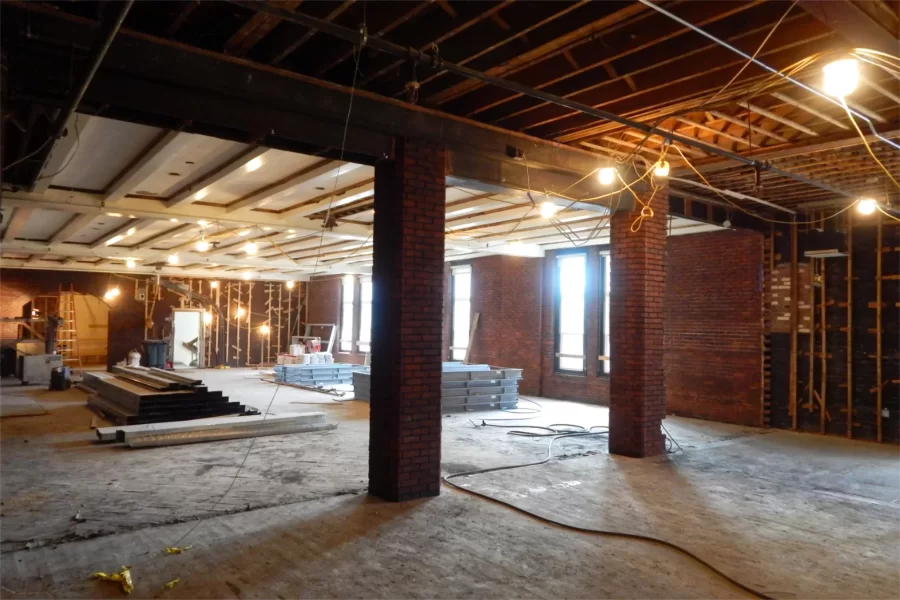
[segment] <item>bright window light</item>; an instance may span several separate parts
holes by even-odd
[[[616,175],[616,170],[611,167],[606,167],[599,170],[598,176],[599,182],[603,185],[610,185],[614,182]]]
[[[856,59],[842,59],[830,63],[823,68],[824,78],[824,91],[829,95],[839,98],[843,98],[851,94],[856,88],[859,82],[859,68]]]
[[[464,360],[468,345],[471,317],[471,265],[452,267],[451,289],[452,301],[451,324],[451,360]]]
[[[857,210],[860,214],[865,215],[870,215],[874,213],[877,208],[877,202],[873,199],[865,198],[867,199],[859,199],[857,202]]]

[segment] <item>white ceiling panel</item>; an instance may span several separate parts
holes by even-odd
[[[84,244],[92,242],[106,233],[110,232],[128,222],[130,219],[126,217],[115,217],[107,215],[99,215],[91,220],[88,225],[72,235],[66,241],[73,243],[82,243]]]
[[[340,190],[353,186],[374,178],[374,167],[349,163],[339,169],[335,168],[271,198],[265,204],[259,206],[272,210],[282,210],[327,194],[336,188]],[[334,184],[337,176],[337,185]]]
[[[261,156],[205,189],[203,201],[224,205],[244,197],[261,188],[271,185],[288,176],[311,166],[322,160],[322,158],[276,150],[269,150]]]
[[[169,197],[193,181],[198,179],[218,166],[248,149],[247,144],[193,134],[181,133],[173,145],[174,151],[170,153],[162,164],[132,192],[139,195]]]
[[[162,133],[161,129],[116,120],[79,114],[76,122],[78,139],[75,151],[70,160],[52,179],[51,185],[57,186],[99,191],[103,190]]]
[[[34,209],[22,228],[16,236],[18,239],[41,240],[48,240],[53,234],[64,226],[71,219],[71,213],[61,211],[42,209]]]

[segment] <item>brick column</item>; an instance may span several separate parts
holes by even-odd
[[[665,453],[665,442],[659,425],[665,417],[666,401],[663,359],[664,343],[664,307],[666,236],[668,209],[668,192],[664,189],[658,192],[650,204],[656,215],[644,220],[639,230],[632,233],[632,224],[639,213],[640,205],[636,211],[615,213],[611,220],[611,258],[610,338],[611,348],[609,449],[611,453],[635,457],[659,455]]]
[[[445,179],[445,153],[443,149],[397,138],[394,159],[377,163],[375,171],[375,221],[374,228],[372,364],[369,463],[369,493],[387,500],[398,501],[439,494],[440,484],[441,418],[441,358],[444,269]]]

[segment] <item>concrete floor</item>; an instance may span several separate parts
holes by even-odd
[[[96,445],[82,394],[3,386],[1,394],[31,396],[49,410],[47,415],[0,419],[1,597],[115,597],[122,594],[112,583],[89,580],[90,573],[132,565],[137,597],[212,598],[375,597],[583,597],[652,598],[747,597],[743,592],[685,556],[653,543],[570,532],[445,486],[439,498],[396,504],[366,497],[368,404],[335,402],[326,396],[260,382],[254,370],[203,371],[210,387],[264,410],[274,395],[271,411],[324,410],[340,427],[330,432],[258,438],[238,478],[234,479],[251,441],[241,440],[142,450]],[[667,458],[638,460],[607,455],[604,438],[561,439],[554,453],[565,456],[544,465],[459,479],[472,488],[568,524],[652,535],[682,545],[739,580],[777,598],[897,598],[900,594],[900,473],[897,448],[810,435],[753,429],[671,417],[665,424],[685,451]],[[503,415],[478,413],[475,417],[456,415],[444,419],[443,466],[446,473],[532,461],[545,457],[547,440],[516,438],[499,428],[475,428],[469,419]],[[603,426],[608,416],[606,408],[538,398],[545,411],[527,424],[572,423]],[[163,555],[162,550],[196,527],[181,544],[194,546],[183,555]],[[164,592],[162,584],[177,577],[181,582]]]

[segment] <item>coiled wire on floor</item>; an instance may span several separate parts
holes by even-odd
[[[454,479],[545,464],[553,458],[553,446],[558,440],[573,437],[599,436],[608,434],[608,429],[604,425],[587,428],[578,425],[558,424],[546,426],[510,425],[495,425],[487,423],[485,418],[480,426],[472,422],[477,427],[488,426],[492,427],[513,428],[508,434],[531,438],[550,437],[547,449],[547,456],[539,461],[474,470],[446,475],[441,479],[444,483],[456,489],[509,508],[539,521],[572,531],[588,534],[636,540],[657,544],[685,555],[708,569],[729,583],[754,596],[766,600],[776,599],[750,586],[740,582],[689,550],[672,542],[647,535],[584,527],[568,524],[537,514],[506,501],[466,487],[453,481]],[[545,430],[545,433],[535,433],[523,431],[525,429]],[[573,428],[577,430],[562,431],[562,427]],[[603,427],[605,431],[594,432],[593,429]]]

